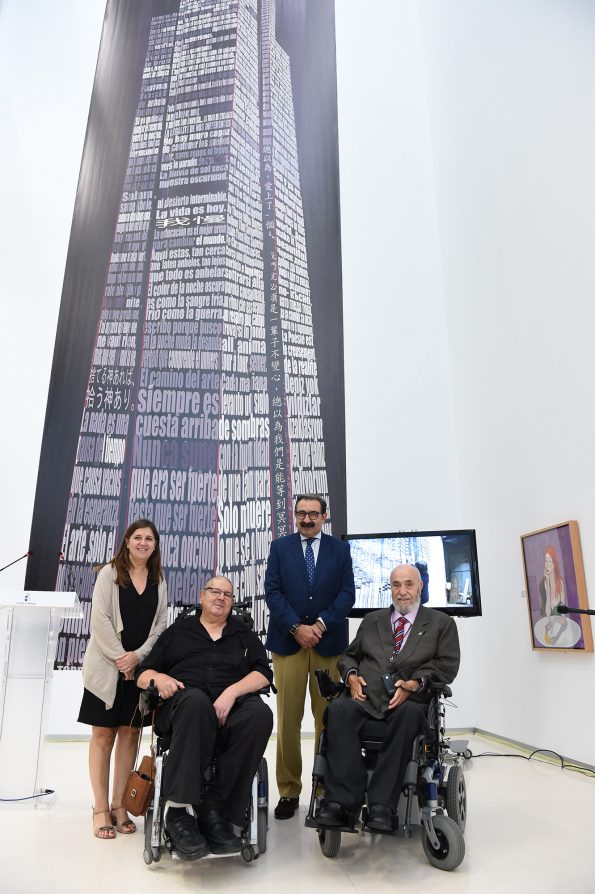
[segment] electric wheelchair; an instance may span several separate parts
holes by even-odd
[[[428,707],[427,730],[414,740],[411,757],[406,770],[403,789],[397,812],[398,816],[393,835],[401,831],[409,839],[412,835],[412,826],[421,825],[422,844],[426,857],[433,866],[446,871],[453,870],[461,864],[465,854],[464,832],[467,814],[466,790],[461,758],[470,756],[467,740],[450,740],[444,736],[445,700],[452,695],[450,687],[443,683],[429,682],[431,697]],[[327,735],[323,729],[314,759],[312,792],[305,826],[317,830],[321,851],[326,857],[333,858],[339,854],[342,831],[350,832],[367,831],[374,834],[383,834],[367,828],[367,805],[362,807],[360,827],[338,829],[317,825],[316,812],[321,800],[320,793],[324,787]],[[383,739],[378,722],[370,718],[363,727],[361,745],[369,780],[381,748]],[[345,697],[346,684],[333,682],[326,671],[316,671],[320,692],[328,701],[336,697]]]
[[[149,808],[144,818],[144,860],[147,865],[160,861],[164,846],[173,859],[180,859],[165,828],[164,817],[165,803],[161,795],[163,773],[171,740],[171,733],[157,738],[151,748],[154,765],[154,790]],[[268,771],[266,758],[262,757],[252,783],[250,803],[246,811],[245,821],[238,833],[241,840],[241,848],[239,852],[246,863],[250,863],[266,852],[268,826]],[[150,686],[139,694],[139,707],[142,716],[152,712],[159,703],[158,691],[151,680]],[[217,772],[218,745],[203,778],[202,791],[203,798]],[[232,612],[240,617],[249,628],[253,626],[249,603],[236,603]],[[191,606],[180,614],[181,618],[200,611],[200,606]],[[225,856],[237,856],[236,852],[231,854],[208,854],[204,859]],[[268,687],[261,694],[268,694]]]

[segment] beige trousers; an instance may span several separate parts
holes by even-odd
[[[307,685],[309,686],[311,707],[315,722],[315,741],[317,744],[323,725],[322,720],[327,704],[326,700],[320,695],[314,673],[316,669],[328,670],[333,680],[340,680],[336,665],[339,656],[322,657],[313,649],[302,649],[292,655],[272,654],[275,683],[277,690],[277,742],[276,775],[278,789],[280,797],[299,797],[302,787],[301,725],[303,717]]]

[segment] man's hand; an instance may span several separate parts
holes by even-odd
[[[364,687],[367,685],[365,679],[353,672],[347,677],[346,683],[349,687],[352,699],[359,701],[367,700],[367,697],[363,691]]]
[[[215,700],[213,704],[217,717],[218,722],[220,726],[224,725],[231,710],[236,700],[236,695],[233,691],[233,687],[230,686],[221,693],[219,697]]]
[[[302,648],[308,649],[317,645],[321,638],[321,634],[318,625],[311,625],[301,624],[294,635],[295,639]]]
[[[183,690],[185,687],[182,682],[164,673],[157,673],[151,677],[154,681],[160,698],[165,699],[171,698],[179,690]]]
[[[416,691],[419,687],[418,680],[413,680],[405,681],[400,679],[395,682],[396,690],[395,694],[389,702],[388,709],[391,710],[397,707],[408,699],[411,693]]]

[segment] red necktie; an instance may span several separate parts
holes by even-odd
[[[405,627],[407,622],[403,616],[400,616],[396,624],[395,624],[393,637],[394,643],[394,652],[397,653],[399,652],[402,646],[405,633]]]

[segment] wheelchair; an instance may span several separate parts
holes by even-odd
[[[163,772],[172,735],[168,734],[157,738],[151,747],[154,764],[154,789],[150,805],[144,819],[144,860],[147,865],[159,862],[165,847],[173,860],[180,859],[165,829],[164,818],[165,803],[161,796]],[[250,863],[266,852],[269,823],[268,794],[268,770],[266,758],[262,757],[252,783],[250,803],[246,811],[245,821],[238,833],[241,840],[240,854],[245,863]],[[159,702],[159,696],[151,681],[149,687],[140,693],[139,706],[142,716],[153,711]],[[204,776],[202,788],[202,797],[216,776],[218,751],[217,746]],[[238,614],[250,628],[253,623],[248,603],[237,603],[234,607],[234,614]],[[200,606],[191,606],[179,616],[183,617],[200,610]],[[208,854],[204,859],[218,859],[224,856],[237,856],[237,852],[223,855]]]
[[[464,831],[467,817],[466,788],[461,759],[470,756],[467,740],[450,740],[444,734],[445,700],[453,695],[449,685],[437,682],[429,682],[431,697],[428,707],[427,730],[414,740],[411,756],[405,774],[403,790],[397,809],[398,820],[393,835],[404,833],[405,837],[412,838],[412,826],[421,825],[422,845],[427,859],[435,867],[448,872],[457,868],[464,859],[465,851]],[[320,737],[313,765],[311,798],[305,826],[317,830],[321,851],[327,858],[335,858],[340,851],[342,831],[379,833],[367,828],[367,805],[363,805],[359,830],[355,827],[351,830],[322,827],[317,824],[315,815],[321,799],[318,793],[324,788],[327,737],[324,729]],[[383,737],[378,732],[378,723],[371,718],[362,728],[362,752],[369,780],[382,745]],[[334,683],[326,671],[316,671],[320,692],[329,701],[347,689],[343,683]]]

